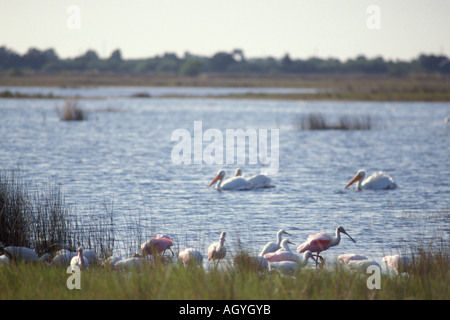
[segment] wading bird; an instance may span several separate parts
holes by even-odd
[[[219,170],[219,171],[215,178],[211,181],[207,187],[209,187],[215,183],[217,182],[215,189],[219,191],[226,190],[250,190],[254,188],[254,186],[249,182],[245,179],[241,177],[234,177],[224,180],[224,178],[226,174],[224,170]]]
[[[301,258],[299,256],[292,252],[288,245],[293,243],[288,239],[286,238],[282,240],[281,244],[281,248],[274,252],[270,252],[265,254],[263,257],[269,261],[269,263],[273,262],[288,261],[293,261],[295,262],[300,261]]]
[[[196,264],[200,266],[202,264],[203,260],[203,256],[200,251],[197,250],[193,248],[185,248],[185,249],[179,252],[178,257],[183,263],[185,265],[194,265]]]
[[[8,255],[10,259],[14,261],[35,262],[41,262],[50,261],[51,257],[50,253],[46,253],[42,256],[40,257],[39,258],[37,253],[32,249],[26,247],[12,246],[8,246],[4,248],[4,251],[7,256]]]
[[[145,257],[149,255],[154,255],[152,256],[158,255],[162,253],[164,254],[166,250],[170,250],[172,252],[172,256],[174,256],[174,253],[170,247],[173,246],[173,241],[170,236],[162,234],[156,234],[158,235],[148,240],[141,244],[141,246],[142,256]]]
[[[308,250],[304,252],[303,259],[300,258],[298,261],[288,261],[270,262],[269,265],[269,269],[270,271],[277,270],[281,273],[284,273],[291,274],[295,273],[305,266],[306,266],[308,259],[313,257],[312,252]]]
[[[237,168],[235,173],[235,177],[241,177],[245,179],[250,183],[252,184],[254,188],[270,188],[274,187],[271,183],[271,179],[265,175],[259,174],[261,175],[255,175],[251,177],[248,178],[242,177],[242,169],[238,168]]]
[[[367,189],[368,190],[376,190],[391,189],[395,189],[397,186],[393,178],[387,175],[382,172],[374,173],[365,180],[366,174],[366,170],[359,170],[356,174],[347,184],[344,188],[347,188],[354,183],[357,182],[356,187],[357,190]]]
[[[317,255],[313,258],[316,262],[316,267],[318,262],[319,256],[323,260],[319,253],[339,244],[341,239],[340,233],[345,233],[355,244],[356,242],[345,230],[341,225],[336,230],[336,232],[334,236],[330,234],[324,233],[319,233],[310,235],[305,242],[300,245],[297,249],[297,253],[302,253],[309,250]]]
[[[412,263],[412,259],[408,256],[399,254],[395,255],[385,256],[381,260],[386,263],[386,265],[394,269],[398,272],[400,273],[408,271],[408,268],[411,267]]]
[[[265,256],[263,255],[270,252],[274,252],[277,250],[281,248],[282,234],[291,235],[283,229],[280,229],[277,233],[277,241],[275,242],[270,242],[265,245],[259,255],[261,256]]]
[[[338,260],[342,261],[345,264],[349,264],[350,260],[351,261],[357,260],[355,261],[363,260],[367,260],[369,259],[365,256],[360,255],[356,254],[342,254],[338,256],[337,259]]]
[[[83,250],[81,247],[77,249],[78,255],[73,257],[70,262],[70,265],[73,266],[77,266],[81,269],[85,269],[88,267],[89,263],[87,258],[83,256]]]
[[[223,259],[226,255],[226,248],[224,245],[225,238],[226,234],[226,232],[222,232],[220,236],[219,242],[211,244],[208,248],[208,261],[213,261],[217,260],[217,264],[214,264],[214,265],[216,269],[221,259]]]

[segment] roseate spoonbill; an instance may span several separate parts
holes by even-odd
[[[259,174],[261,175],[255,175],[251,177],[247,178],[243,177],[245,179],[252,184],[254,188],[270,188],[274,187],[271,183],[271,178],[270,178],[265,175]],[[237,168],[235,173],[235,177],[242,177],[242,170],[243,169]]]
[[[269,271],[277,270],[281,273],[284,273],[291,274],[295,273],[305,266],[306,266],[307,262],[309,258],[313,258],[312,252],[308,250],[304,252],[303,259],[300,258],[298,261],[285,261],[273,262],[269,262]]]
[[[194,265],[196,264],[200,266],[202,264],[203,260],[203,256],[200,251],[193,248],[185,248],[185,249],[179,252],[178,257],[183,263],[185,265]]]
[[[172,256],[174,256],[174,253],[170,247],[173,246],[173,241],[170,236],[162,234],[156,234],[158,235],[148,240],[141,244],[141,246],[142,256],[146,257],[144,256],[159,254],[162,252],[164,254],[167,249],[171,251],[172,252]]]
[[[291,235],[283,229],[280,229],[277,233],[277,241],[275,242],[270,242],[265,245],[259,255],[260,256],[265,256],[263,255],[270,252],[274,252],[277,250],[281,248],[282,234]]]
[[[357,260],[367,260],[369,259],[365,256],[360,255],[356,254],[342,254],[338,256],[337,259],[338,260],[342,261],[344,264],[348,264],[350,261]]]
[[[73,257],[70,262],[70,266],[77,266],[81,269],[85,269],[88,267],[89,263],[88,259],[87,258],[83,256],[83,250],[80,246],[77,251],[78,255]]]
[[[295,262],[300,260],[301,259],[299,256],[292,252],[288,245],[289,244],[294,244],[288,239],[286,238],[282,240],[281,244],[281,248],[274,252],[270,252],[265,254],[263,257],[269,261],[269,263],[273,262],[288,261],[293,261]]]
[[[382,261],[386,263],[386,265],[394,269],[398,272],[400,273],[406,271],[411,264],[412,264],[412,260],[409,256],[399,254],[395,255],[383,256]]]
[[[214,264],[214,265],[216,269],[221,259],[223,259],[226,255],[226,248],[224,245],[225,238],[226,234],[226,232],[222,232],[220,236],[219,242],[211,244],[208,248],[208,261],[213,261],[217,260],[217,264]]]
[[[224,170],[219,170],[219,171],[215,178],[211,181],[207,187],[209,187],[215,183],[217,182],[215,189],[219,191],[226,190],[250,190],[254,188],[254,186],[249,182],[245,179],[241,177],[233,177],[226,180],[225,181],[223,180],[226,174]]]
[[[45,253],[44,255],[39,258],[36,252],[32,249],[25,247],[13,246],[9,246],[4,248],[5,253],[10,256],[9,257],[9,258],[15,261],[34,262],[41,262],[48,261],[51,259],[51,255],[49,253]]]
[[[393,178],[387,175],[382,172],[374,173],[369,177],[365,180],[366,174],[366,170],[359,170],[356,174],[347,184],[344,188],[347,188],[354,183],[357,182],[356,187],[357,190],[365,189],[372,190],[393,189],[397,187],[397,186]]]
[[[314,234],[310,235],[305,242],[300,245],[297,249],[297,253],[302,253],[308,250],[312,251],[312,252],[316,253],[316,257],[314,258],[316,262],[316,267],[318,262],[319,256],[323,260],[319,253],[339,244],[341,239],[340,233],[345,233],[355,244],[356,242],[345,230],[341,225],[336,230],[335,236],[326,233],[322,233]]]

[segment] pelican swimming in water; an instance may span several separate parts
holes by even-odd
[[[255,187],[253,188],[270,188],[274,187],[271,183],[271,178],[270,178],[265,175],[259,174],[260,175],[255,175],[251,177],[247,178],[242,177],[242,169],[238,168],[237,168],[235,173],[235,177],[241,177],[245,179],[249,182]]]
[[[245,179],[241,177],[234,177],[227,179],[224,182],[224,178],[226,174],[224,170],[219,170],[219,171],[215,178],[209,183],[208,188],[212,185],[217,182],[215,189],[219,191],[226,190],[250,190],[254,188],[254,186],[249,182]]]
[[[365,180],[366,174],[366,170],[359,170],[356,174],[347,184],[344,188],[347,188],[354,183],[357,182],[356,187],[357,190],[366,189],[370,190],[374,190],[393,189],[397,187],[397,185],[393,179],[393,178],[387,175],[382,172],[374,173]]]

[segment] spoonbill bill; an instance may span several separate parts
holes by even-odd
[[[220,236],[219,242],[215,243],[212,243],[208,248],[208,261],[213,261],[217,260],[217,264],[214,264],[214,265],[216,269],[221,259],[223,259],[226,255],[226,248],[224,245],[225,240],[226,232],[222,232]]]
[[[366,171],[361,169],[356,174],[347,184],[344,188],[347,188],[354,183],[357,182],[356,187],[357,190],[367,189],[368,190],[377,190],[390,189],[394,189],[398,186],[393,179],[393,178],[387,175],[380,171],[376,173],[374,173],[365,180],[366,175]]]
[[[209,187],[213,185],[213,184],[217,182],[215,189],[219,191],[226,190],[250,190],[254,188],[254,186],[249,182],[245,179],[241,177],[234,177],[224,180],[224,178],[226,174],[224,170],[219,170],[219,171],[214,179],[209,183],[207,187]]]
[[[164,254],[166,250],[170,250],[172,252],[172,256],[174,256],[174,253],[170,247],[173,246],[173,241],[171,237],[167,235],[161,234],[157,234],[156,236],[148,240],[141,244],[141,246],[142,256],[146,257],[145,256],[158,254],[158,255],[162,253]]]
[[[316,267],[318,262],[319,256],[323,260],[319,253],[339,244],[341,239],[340,233],[345,233],[355,244],[356,242],[345,230],[341,225],[336,230],[336,231],[334,236],[330,234],[324,233],[319,233],[310,235],[305,242],[300,245],[297,249],[297,253],[302,253],[309,250],[317,255],[313,258],[316,262]]]
[[[274,187],[271,183],[271,178],[270,178],[265,175],[259,174],[260,175],[255,175],[248,178],[243,178],[253,185],[254,188],[270,188]],[[235,173],[235,177],[242,177],[242,169],[238,168],[237,168]]]
[[[342,261],[343,263],[348,265],[350,261],[354,261],[367,260],[369,259],[365,256],[364,256],[357,254],[342,254],[337,257],[337,260]]]
[[[265,256],[263,255],[270,252],[274,252],[277,250],[281,248],[282,235],[286,234],[287,235],[291,236],[291,234],[290,234],[283,229],[280,229],[277,233],[277,241],[275,242],[268,242],[263,248],[259,255],[260,256]]]

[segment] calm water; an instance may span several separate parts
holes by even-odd
[[[59,120],[55,108],[63,106],[63,100],[0,99],[0,169],[11,170],[20,165],[27,178],[38,184],[50,181],[60,185],[68,203],[78,215],[94,215],[102,210],[104,202],[113,203],[117,239],[116,246],[119,250],[129,247],[130,237],[135,237],[137,230],[147,236],[162,233],[171,234],[175,241],[175,249],[193,246],[205,252],[209,244],[218,240],[221,231],[227,231],[226,245],[231,253],[238,248],[238,238],[245,249],[257,253],[267,241],[274,241],[276,232],[282,227],[292,234],[291,241],[299,245],[313,232],[332,232],[341,224],[358,243],[352,243],[345,235],[340,245],[327,251],[323,256],[332,258],[342,253],[355,252],[378,260],[385,254],[397,253],[411,244],[439,239],[450,240],[450,126],[443,123],[450,110],[450,103],[301,102],[204,99],[117,98],[81,100],[80,105],[88,114],[88,121],[64,122]],[[176,142],[171,141],[172,131],[183,128],[193,133],[194,121],[202,121],[203,131],[213,128],[225,133],[225,129],[279,129],[279,172],[271,177],[276,187],[271,189],[235,192],[219,192],[206,187],[221,167],[232,175],[237,165],[174,165],[170,154]],[[298,129],[299,118],[311,112],[321,112],[328,120],[336,119],[342,115],[370,115],[374,129],[363,131],[304,131]],[[381,170],[393,176],[400,188],[388,191],[357,191],[343,188],[361,167],[370,173]],[[241,164],[245,175],[259,174],[260,165]],[[103,88],[98,88],[80,92],[84,96],[104,96]],[[129,92],[142,92],[141,88],[134,88]]]

